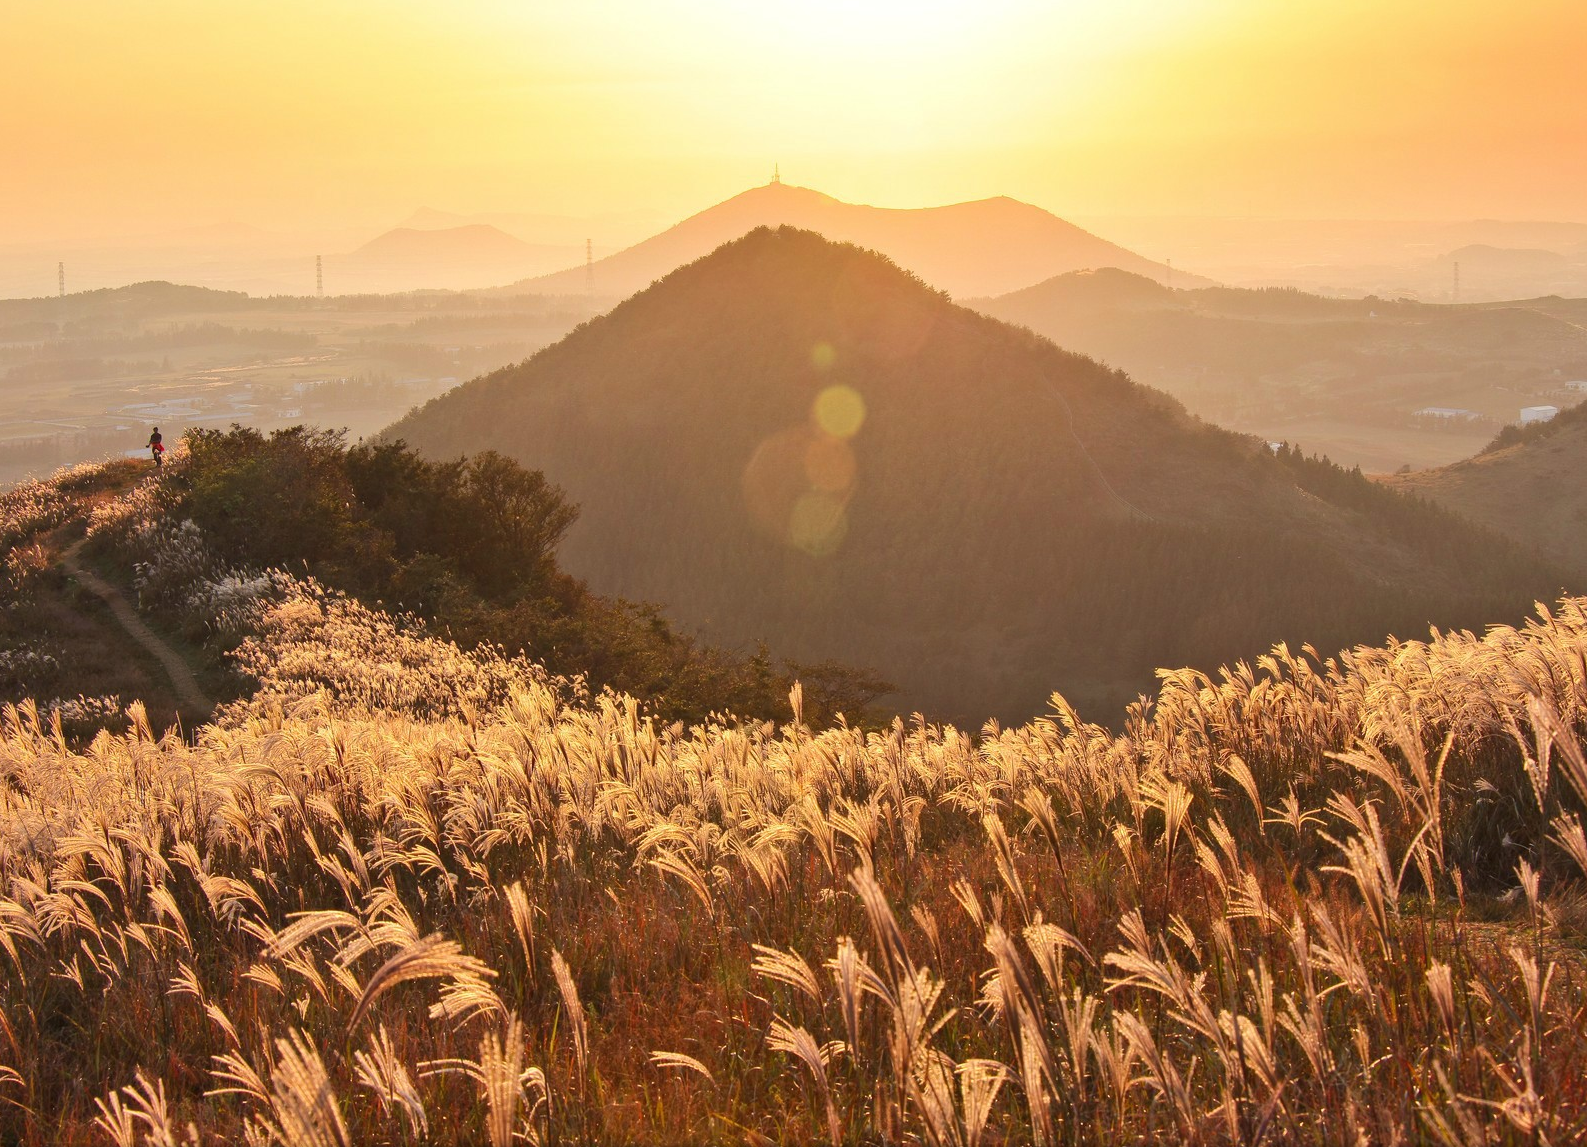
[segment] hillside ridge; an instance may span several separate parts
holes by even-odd
[[[788,227],[756,229],[677,270],[523,363],[479,378],[416,411],[385,432],[438,459],[488,447],[543,471],[583,507],[559,560],[602,592],[659,603],[687,627],[732,647],[761,639],[797,658],[868,666],[903,687],[894,704],[952,718],[1020,718],[1058,687],[1097,714],[1110,713],[1152,684],[1155,666],[1206,664],[1286,636],[1327,646],[1451,624],[1482,625],[1558,595],[1564,581],[1446,513],[1402,498],[1320,459],[1275,457],[1260,441],[1200,423],[1164,394],[1034,335],[961,307],[881,254]],[[825,403],[852,409],[852,422],[832,434]],[[1467,557],[1477,547],[1499,556],[1480,568]]]
[[[881,252],[936,286],[956,294],[996,293],[1020,287],[1057,273],[1086,267],[1119,266],[1194,287],[1211,281],[1167,268],[1088,232],[1036,206],[1005,196],[925,208],[882,208],[845,202],[813,189],[780,183],[749,189],[693,215],[656,235],[595,262],[592,271],[598,293],[621,298],[755,227],[787,225],[817,232],[836,242],[852,242]],[[586,290],[586,268],[580,267],[519,282],[501,290],[564,293]]]

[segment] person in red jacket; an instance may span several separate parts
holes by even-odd
[[[158,427],[154,427],[147,445],[151,451],[154,462],[157,468],[161,466],[164,449],[161,434]]]

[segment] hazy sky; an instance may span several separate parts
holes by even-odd
[[[271,228],[390,225],[422,204],[457,211],[542,211],[581,215],[647,209],[672,220],[767,179],[776,161],[787,180],[857,202],[914,207],[1006,193],[1065,215],[1194,215],[1311,218],[1586,219],[1586,6],[1572,0],[765,0],[7,0],[0,26],[0,241],[93,235],[236,220]]]

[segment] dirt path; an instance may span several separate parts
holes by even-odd
[[[160,662],[169,678],[182,705],[197,715],[208,715],[214,710],[214,703],[205,696],[191,670],[181,657],[142,621],[124,595],[117,589],[86,568],[79,560],[79,554],[86,540],[79,540],[62,553],[62,563],[66,570],[86,588],[106,603],[119,623],[131,637]]]

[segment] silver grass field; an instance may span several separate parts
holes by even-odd
[[[1322,655],[1282,646],[1214,675],[1170,670],[1116,732],[1082,721],[1062,697],[1030,724],[970,733],[909,718],[872,731],[805,710],[799,684],[784,726],[721,717],[690,728],[653,721],[638,700],[551,678],[519,659],[466,651],[284,572],[224,570],[160,522],[160,483],[90,506],[67,473],[0,497],[8,567],[40,562],[16,542],[76,517],[137,571],[142,597],[176,600],[229,636],[258,691],[198,730],[161,732],[132,701],[123,732],[69,738],[63,698],[7,707],[0,723],[0,1140],[131,1144],[443,1142],[1199,1143],[1577,1143],[1586,1141],[1586,604],[1569,598],[1518,625]]]

